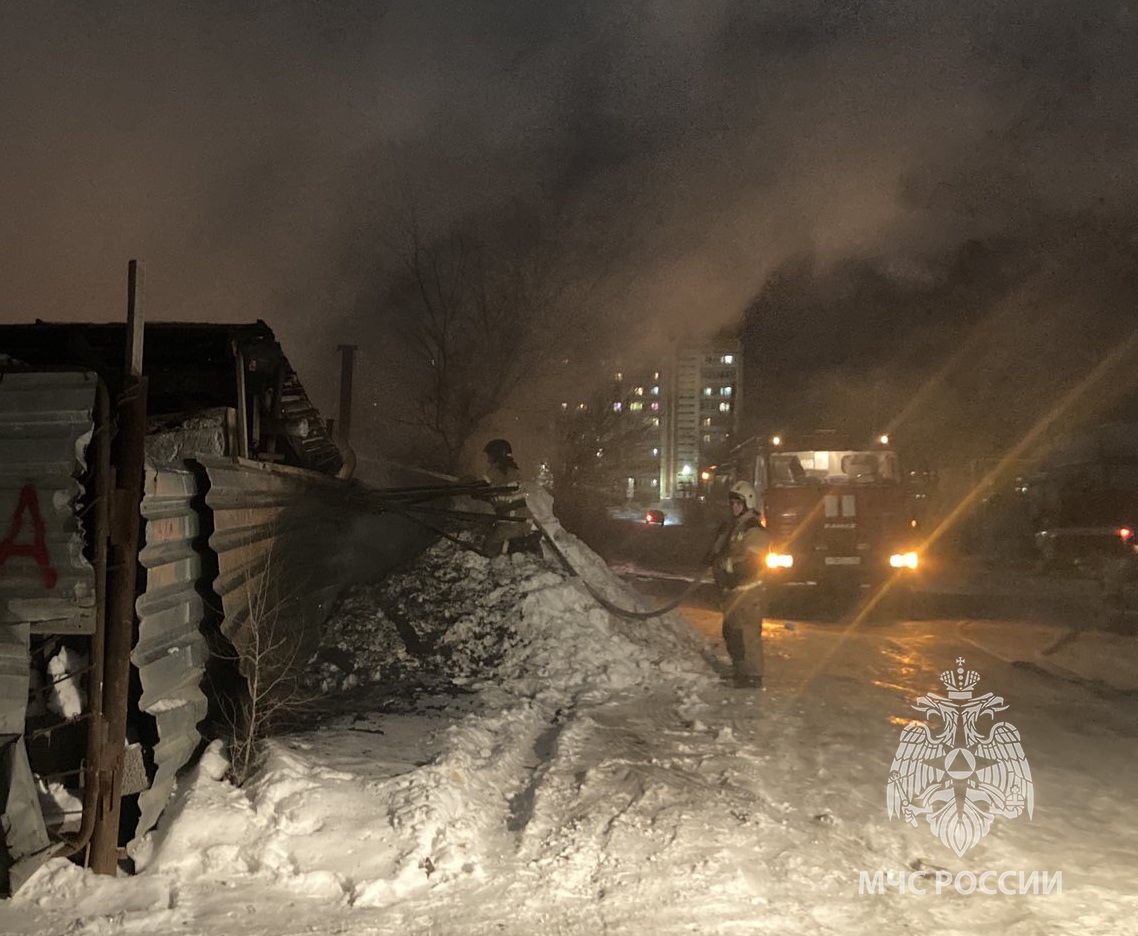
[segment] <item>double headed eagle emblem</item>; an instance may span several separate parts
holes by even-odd
[[[1013,818],[1025,812],[1032,817],[1034,793],[1030,769],[1017,727],[1005,721],[995,721],[996,714],[1009,708],[1001,697],[988,693],[974,697],[973,692],[980,679],[978,672],[964,669],[964,658],[957,658],[957,669],[945,671],[940,677],[947,690],[946,697],[934,694],[920,697],[913,708],[925,715],[926,722],[910,722],[903,730],[888,778],[887,807],[890,818],[901,817],[915,827],[923,815],[935,835],[959,856],[979,843],[997,816]],[[980,722],[986,716],[993,720],[989,732],[983,735]],[[938,731],[929,726],[938,721],[942,726]]]

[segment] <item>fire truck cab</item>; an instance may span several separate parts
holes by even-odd
[[[880,436],[870,445],[854,444],[826,431],[801,437],[779,436],[750,440],[737,448],[736,477],[753,482],[760,496],[764,521],[771,537],[771,550],[766,559],[768,585],[818,585],[834,591],[851,591],[899,575],[912,578],[919,568],[918,536],[899,460],[887,436]]]

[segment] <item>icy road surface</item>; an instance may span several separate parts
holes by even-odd
[[[716,614],[703,610],[650,623],[628,623],[604,613],[553,563],[518,557],[490,563],[443,543],[404,577],[352,594],[328,633],[330,644],[356,654],[351,676],[325,663],[326,714],[322,724],[272,741],[263,770],[242,790],[225,782],[222,756],[212,749],[178,793],[159,829],[136,852],[140,873],[110,881],[54,860],[0,910],[0,932],[15,934],[455,934],[748,933],[797,934],[1138,934],[1138,709],[1133,696],[1099,692],[991,657],[970,629],[951,621],[874,623],[849,631],[838,625],[767,621],[768,680],[762,692],[730,689],[705,657],[720,655]],[[1002,716],[1019,728],[1035,782],[1035,818],[999,819],[978,847],[959,859],[927,830],[886,818],[886,777],[916,697],[943,689],[938,678],[960,655],[1010,707]],[[937,870],[1062,873],[1062,893],[1016,896],[930,892]],[[929,886],[929,894],[859,895],[860,871],[901,873]],[[613,599],[633,597],[580,547],[574,556]]]

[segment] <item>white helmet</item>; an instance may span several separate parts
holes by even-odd
[[[753,511],[757,509],[757,495],[755,487],[750,483],[746,481],[737,481],[730,489],[730,496],[738,498],[743,501],[745,508]]]

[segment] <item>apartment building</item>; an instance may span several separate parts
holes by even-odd
[[[678,349],[669,363],[664,401],[665,417],[662,421],[661,454],[659,485],[661,499],[687,498],[698,495],[705,471],[718,463],[731,447],[733,438],[737,436],[741,412],[742,358],[739,341],[732,339],[722,339],[700,346]]]
[[[742,358],[738,339],[721,338],[698,345],[679,347],[669,356],[645,363],[634,363],[614,358],[605,362],[609,369],[602,393],[561,406],[567,417],[589,415],[589,423],[596,427],[596,450],[588,455],[597,459],[597,475],[625,499],[646,502],[697,497],[706,489],[709,470],[728,452],[737,436],[741,411]],[[586,413],[590,407],[604,412]]]

